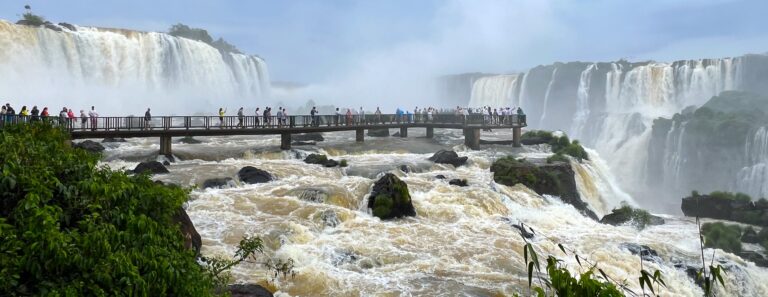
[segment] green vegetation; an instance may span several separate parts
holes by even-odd
[[[676,114],[672,119],[679,122],[688,120],[686,127],[687,131],[693,133],[700,140],[702,145],[742,146],[745,140],[754,128],[768,123],[768,97],[737,91],[726,91],[711,98],[708,102],[691,114]]]
[[[348,161],[346,159],[342,159],[341,161],[340,159],[339,166],[342,167],[347,167],[348,165]]]
[[[663,219],[652,215],[646,210],[634,208],[624,202],[623,202],[620,208],[616,208],[612,210],[612,213],[607,215],[601,219],[601,222],[616,225],[620,225],[628,222],[636,227],[636,228],[641,230],[650,225],[658,225],[664,223]]]
[[[554,136],[550,131],[537,130],[539,131],[529,131],[521,135],[522,139],[539,139],[543,142],[548,143],[551,147],[552,151],[555,155],[552,156],[552,162],[556,161],[560,161],[564,159],[562,155],[569,155],[579,160],[588,160],[589,158],[587,153],[577,140],[570,141],[570,139],[565,135],[560,137]],[[551,163],[549,158],[547,162]]]
[[[742,251],[742,245],[740,240],[742,232],[741,228],[737,225],[727,225],[721,222],[716,222],[714,223],[706,223],[702,225],[702,234],[705,238],[704,242],[706,247],[714,248],[718,248],[731,253],[737,253]]]
[[[569,162],[569,159],[564,155],[560,153],[558,153],[551,156],[546,159],[547,163],[550,164],[557,162]]]
[[[210,35],[205,29],[196,28],[192,28],[186,25],[180,23],[172,26],[169,30],[168,34],[173,36],[185,38],[203,42],[211,46],[224,52],[243,54],[235,46],[229,43],[222,38],[219,38],[215,40]]]
[[[30,12],[29,12],[22,14],[23,20],[25,20],[29,25],[40,26],[41,26],[45,24],[45,20],[42,16],[36,15]]]
[[[97,167],[99,156],[68,146],[68,133],[43,123],[7,126],[0,130],[0,162],[3,173],[0,179],[0,280],[0,296],[31,295],[66,296],[205,296],[214,295],[225,270],[261,251],[261,240],[248,238],[243,241],[233,262],[212,261],[203,267],[197,262],[195,252],[185,247],[185,241],[180,228],[174,217],[188,197],[187,189],[155,183],[146,175],[131,176],[103,167]]]
[[[749,195],[742,193],[735,193],[718,191],[714,191],[709,194],[709,196],[715,198],[731,200],[744,202],[748,202],[752,201],[752,199]]]

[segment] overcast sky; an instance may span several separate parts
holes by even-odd
[[[86,0],[79,1],[1,0],[0,18],[16,20],[26,4],[30,4],[35,12],[55,22],[63,21],[83,25],[165,31],[171,25],[178,22],[207,29],[212,35],[223,37],[245,52],[258,55],[266,59],[273,81],[289,81],[370,89],[374,84],[390,84],[394,88],[408,88],[407,82],[439,74],[467,72],[511,72],[557,61],[606,61],[619,59],[664,61],[680,59],[730,56],[768,51],[768,0],[643,0],[639,1],[601,0],[422,0],[315,1],[310,0],[262,1],[142,0],[120,1]]]

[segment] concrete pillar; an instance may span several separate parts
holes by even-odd
[[[479,150],[480,148],[480,129],[476,129],[468,128],[467,129],[463,129],[464,131],[465,141],[465,145],[469,148],[475,150]]]
[[[356,129],[356,142],[363,142],[364,140],[364,134],[365,130],[363,129]]]
[[[159,154],[164,156],[171,157],[172,155],[172,137],[168,136],[161,136],[160,139],[160,149]]]
[[[434,128],[432,127],[427,127],[426,130],[426,137],[431,139],[432,138],[434,137]]]
[[[513,146],[516,147],[521,147],[521,130],[522,128],[518,126],[513,128]]]
[[[290,150],[291,148],[291,134],[289,133],[281,133],[281,143],[280,148],[283,150]]]
[[[407,127],[401,127],[400,130],[400,137],[404,137],[403,138],[407,137],[407,133],[408,131]]]

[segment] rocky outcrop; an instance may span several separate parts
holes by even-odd
[[[435,176],[436,179],[440,179],[441,180],[446,179],[446,176],[441,174]]]
[[[162,174],[169,173],[168,169],[161,163],[157,161],[148,161],[146,162],[141,162],[134,168],[133,173],[137,174],[141,174],[147,172],[151,174]]]
[[[623,243],[618,246],[623,249],[628,250],[631,254],[640,256],[643,260],[656,263],[661,263],[662,260],[657,251],[645,245],[641,245],[633,243]]]
[[[234,182],[233,178],[228,177],[224,177],[226,178],[214,178],[205,180],[202,186],[203,189],[212,188],[227,188],[231,186]]]
[[[468,186],[467,180],[465,179],[453,179],[449,181],[449,184],[452,185],[461,187],[465,187]]]
[[[493,163],[490,169],[494,176],[494,181],[501,184],[509,186],[513,186],[517,184],[522,184],[541,195],[545,194],[559,197],[564,202],[572,205],[584,215],[598,221],[597,216],[581,198],[578,192],[576,185],[574,172],[570,163],[560,162],[549,164],[535,164],[522,160],[517,160],[511,157],[507,157],[498,160]]]
[[[459,157],[457,153],[453,151],[440,150],[427,160],[432,161],[436,163],[446,164],[450,164],[456,167],[466,164],[468,157]]]
[[[320,142],[324,141],[324,139],[323,134],[318,132],[319,133],[309,133],[295,134],[291,136],[292,140],[295,141],[307,141]]]
[[[107,137],[109,138],[105,138],[100,142],[105,143],[123,143],[127,141],[123,138],[117,138]]]
[[[340,162],[333,159],[329,159],[326,155],[318,154],[309,154],[304,160],[305,163],[310,164],[314,164],[321,165],[325,167],[336,167],[341,165]]]
[[[57,24],[59,25],[59,26],[67,29],[71,31],[77,31],[77,28],[73,25],[65,22],[61,22]]]
[[[401,165],[397,168],[404,173],[406,173],[406,174],[411,172],[412,171],[408,165]]]
[[[202,143],[201,141],[196,139],[191,136],[185,136],[179,140],[179,143],[190,144],[197,144]]]
[[[197,255],[199,255],[202,244],[202,240],[200,234],[196,230],[191,220],[186,212],[183,208],[179,208],[179,209],[173,217],[173,222],[180,225],[180,229],[184,239],[184,243],[186,248],[190,249],[194,249]]]
[[[374,184],[368,199],[368,208],[372,209],[373,215],[383,220],[397,218],[407,216],[415,216],[416,213],[412,203],[407,184],[391,173],[387,173]]]
[[[94,153],[100,153],[104,151],[105,150],[104,146],[97,142],[95,142],[91,140],[86,140],[79,143],[74,144],[73,147],[85,150]]]
[[[389,131],[389,129],[369,129],[367,133],[368,136],[373,137],[386,137],[390,136]]]
[[[632,224],[640,229],[650,225],[661,225],[665,223],[664,219],[660,217],[652,215],[645,210],[633,208],[627,205],[612,210],[612,213],[606,215],[599,221],[602,223],[617,226],[628,224]]]
[[[273,293],[268,290],[260,285],[256,284],[232,284],[227,287],[231,297],[273,297]]]
[[[749,197],[738,198],[734,195],[730,195],[727,193],[715,192],[709,195],[700,195],[696,194],[682,199],[681,209],[686,216],[693,217],[697,216],[702,217],[732,221],[763,226],[768,226],[768,203],[761,201],[756,202],[750,201]]]
[[[249,184],[265,183],[274,180],[274,178],[271,174],[266,171],[256,168],[252,166],[246,166],[239,170],[238,174],[238,178],[243,182]]]

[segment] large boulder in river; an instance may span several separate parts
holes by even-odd
[[[274,179],[272,175],[266,171],[256,168],[252,166],[246,166],[239,170],[238,175],[239,179],[243,182],[250,184],[265,183],[273,180]]]
[[[179,208],[179,209],[173,217],[173,222],[180,225],[181,232],[184,238],[184,243],[186,248],[193,249],[195,250],[196,254],[199,254],[202,244],[201,236],[196,230],[191,220],[186,212],[183,208]]]
[[[691,196],[682,199],[681,209],[686,216],[693,217],[697,216],[702,217],[732,221],[763,226],[768,226],[768,203],[763,200],[754,203],[749,196],[742,194],[736,194],[724,192],[714,192],[707,195],[700,195],[694,192]]]
[[[386,137],[390,136],[389,129],[387,128],[385,129],[369,129],[367,133],[368,136],[373,137]]]
[[[435,162],[435,163],[450,164],[456,167],[463,165],[468,161],[468,157],[459,157],[457,153],[453,151],[440,150],[427,160]]]
[[[468,183],[466,179],[453,179],[449,181],[449,185],[452,185],[462,187],[467,187],[468,185]]]
[[[105,138],[100,142],[105,143],[122,143],[127,141],[123,138],[118,138],[108,137],[106,138]]]
[[[664,219],[660,217],[652,215],[646,211],[641,209],[637,209],[625,204],[619,208],[613,209],[611,213],[604,216],[599,222],[616,226],[627,224],[631,224],[640,229],[642,229],[650,225],[661,225],[665,223]]]
[[[310,164],[314,164],[321,165],[325,167],[335,167],[340,166],[340,162],[337,161],[332,159],[327,158],[327,156],[322,154],[309,154],[304,160],[305,163]]]
[[[133,172],[137,174],[142,174],[140,173],[148,172],[151,174],[162,174],[169,173],[168,169],[161,163],[157,161],[149,161],[145,162],[141,162],[134,168]]]
[[[199,144],[203,142],[191,136],[186,136],[180,139],[179,138],[179,143],[188,144]]]
[[[311,133],[295,134],[291,136],[292,140],[295,141],[309,141],[320,142],[324,141],[324,138],[322,133],[318,132],[316,133]]]
[[[73,147],[78,148],[94,153],[100,153],[104,151],[106,149],[100,143],[92,141],[93,140],[86,140],[79,143],[74,144]]]
[[[368,208],[372,209],[373,215],[382,219],[389,219],[407,216],[415,216],[416,213],[412,203],[407,184],[391,173],[387,173],[375,183],[368,199]]]
[[[232,284],[227,287],[231,297],[273,297],[273,294],[268,290],[260,285],[256,284]]]
[[[229,187],[234,183],[233,179],[229,177],[224,177],[226,178],[213,178],[205,180],[202,186],[203,189],[210,188],[225,188]]]
[[[494,175],[494,181],[501,184],[509,186],[513,186],[517,184],[522,184],[540,195],[550,195],[557,196],[564,202],[572,205],[584,215],[597,221],[598,217],[581,198],[576,187],[575,174],[570,163],[560,162],[549,164],[536,164],[523,160],[517,160],[511,157],[507,157],[498,160],[493,163],[490,170]]]

